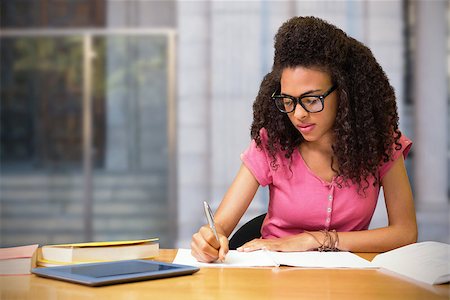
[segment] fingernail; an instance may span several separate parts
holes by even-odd
[[[235,249],[238,251],[242,251],[242,247],[239,247]]]

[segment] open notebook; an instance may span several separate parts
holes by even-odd
[[[200,267],[263,267],[284,265],[308,268],[356,268],[360,269],[369,268],[379,268],[390,271],[405,277],[429,284],[438,284],[445,283],[450,281],[450,245],[443,243],[430,241],[407,245],[378,255],[370,262],[350,252],[274,252],[268,251],[240,252],[233,250],[229,251],[227,255],[224,263],[199,263],[190,253],[190,249],[179,249],[174,261],[174,263],[183,264]]]
[[[250,252],[239,252],[235,250],[230,250],[226,257],[225,262],[221,263],[216,262],[211,264],[198,262],[191,254],[191,249],[179,249],[174,261],[174,263],[202,267],[263,267],[284,265],[291,266],[311,268],[375,268],[370,262],[350,252],[319,252],[315,251],[305,252],[275,252],[262,250]]]

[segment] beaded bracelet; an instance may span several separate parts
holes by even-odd
[[[312,233],[308,231],[303,231],[306,233],[310,235],[317,241],[320,246],[316,249],[321,252],[325,251],[328,252],[335,251],[339,251],[338,246],[339,242],[339,238],[338,234],[335,229],[330,231],[326,230],[320,230],[320,232],[324,234],[324,238],[323,242],[320,242]]]

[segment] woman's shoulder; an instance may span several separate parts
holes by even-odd
[[[401,134],[399,139],[392,144],[391,149],[391,153],[389,159],[386,161],[382,161],[378,169],[379,173],[379,178],[382,179],[387,172],[392,166],[395,161],[403,155],[403,159],[406,159],[412,146],[412,141],[405,135],[401,133],[399,134]]]
[[[281,151],[281,146],[275,141],[269,139],[269,134],[267,129],[263,127],[264,128],[261,128],[259,132],[259,136],[261,144],[260,143],[261,150],[266,151],[270,148],[274,150],[273,154],[275,159],[278,160],[278,159],[283,160],[283,158],[285,158],[286,151],[282,150]]]
[[[262,127],[259,131],[258,136],[254,136],[249,147],[251,149],[255,152],[264,157],[269,165],[273,166],[281,164],[289,164],[290,159],[286,158],[286,151],[281,150],[279,145],[277,145],[275,141],[269,139],[269,134],[266,128]]]
[[[407,136],[400,132],[400,136],[399,139],[392,144],[392,151],[390,157],[390,161],[394,161],[402,155],[406,159],[411,148],[412,144],[412,140],[407,137]]]
[[[265,144],[269,143],[268,142],[268,132],[266,128],[264,127],[262,127],[259,131],[259,135],[262,143],[263,142]]]

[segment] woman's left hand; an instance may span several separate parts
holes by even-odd
[[[305,233],[300,234],[281,238],[271,239],[265,239],[259,238],[246,243],[240,247],[237,248],[238,251],[245,252],[249,252],[263,249],[271,251],[291,252],[298,251],[306,251],[310,250],[315,249],[320,246],[316,240],[310,235]]]

